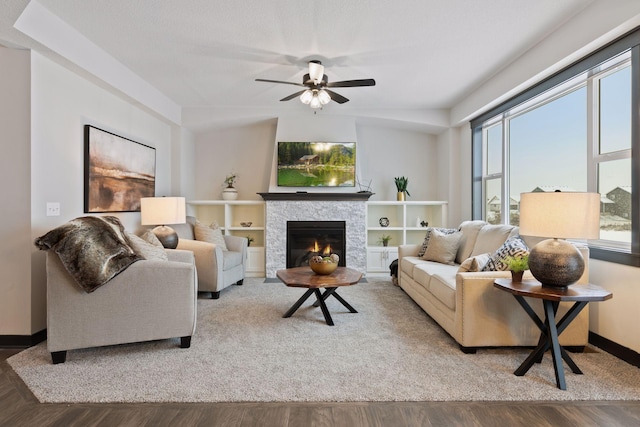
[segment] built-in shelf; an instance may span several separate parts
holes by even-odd
[[[223,230],[225,234],[254,239],[249,246],[246,273],[246,277],[263,277],[265,273],[265,214],[264,201],[258,200],[195,200],[187,202],[194,216],[201,222],[208,225],[215,221]],[[240,222],[251,222],[251,227],[243,227]]]
[[[423,221],[428,222],[429,226],[440,227],[446,227],[447,209],[448,203],[443,201],[368,201],[367,206],[367,272],[372,273],[389,273],[389,264],[398,257],[398,246],[406,244],[418,244],[423,242],[427,228],[419,224]],[[386,248],[381,244],[380,240],[383,235],[392,237]],[[380,220],[385,217],[385,221]]]

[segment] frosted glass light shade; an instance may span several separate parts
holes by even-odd
[[[318,92],[318,98],[321,104],[324,105],[328,104],[331,100],[331,98],[329,94],[323,89]]]
[[[185,224],[186,220],[186,205],[184,197],[151,197],[147,198],[141,198],[141,225],[147,225]]]
[[[318,97],[317,93],[314,93],[313,97],[309,105],[310,105],[311,108],[320,108],[322,105]]]
[[[300,97],[301,102],[308,105],[311,101],[313,97],[313,92],[310,90],[308,89],[304,91]]]

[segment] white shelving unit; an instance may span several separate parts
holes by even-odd
[[[372,273],[389,273],[389,263],[398,258],[398,246],[405,244],[417,244],[422,243],[427,229],[419,224],[422,220],[428,222],[429,226],[440,227],[446,227],[447,211],[448,202],[442,201],[368,201],[367,206],[367,272]],[[391,239],[387,247],[382,246],[379,239],[384,235],[390,235]],[[382,218],[388,219],[389,225],[385,227],[381,223]]]
[[[263,277],[265,273],[265,202],[260,200],[195,200],[186,202],[192,212],[188,213],[194,216],[202,223],[208,225],[216,221],[226,235],[231,235],[243,237],[251,237],[253,240],[249,246],[246,273],[247,277]],[[251,222],[251,227],[244,227],[239,224],[243,222]]]

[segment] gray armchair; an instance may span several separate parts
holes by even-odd
[[[54,364],[65,362],[68,350],[172,338],[181,338],[181,348],[188,348],[195,330],[197,309],[197,278],[193,254],[187,251],[167,250],[169,261],[155,260],[141,260],[134,263],[104,285],[90,293],[86,293],[66,270],[58,255],[53,250],[46,253],[47,294],[47,343]]]
[[[213,243],[195,240],[194,227],[196,218],[188,216],[186,224],[172,225],[179,237],[177,249],[193,251],[195,258],[195,262],[198,275],[198,291],[211,293],[211,299],[218,299],[222,290],[233,284],[242,285],[246,270],[248,240],[243,237],[225,235],[224,239],[228,250],[224,251]]]

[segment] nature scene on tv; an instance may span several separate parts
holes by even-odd
[[[356,150],[355,143],[321,142],[278,142],[277,181],[278,186],[295,187],[355,187],[355,170]]]

